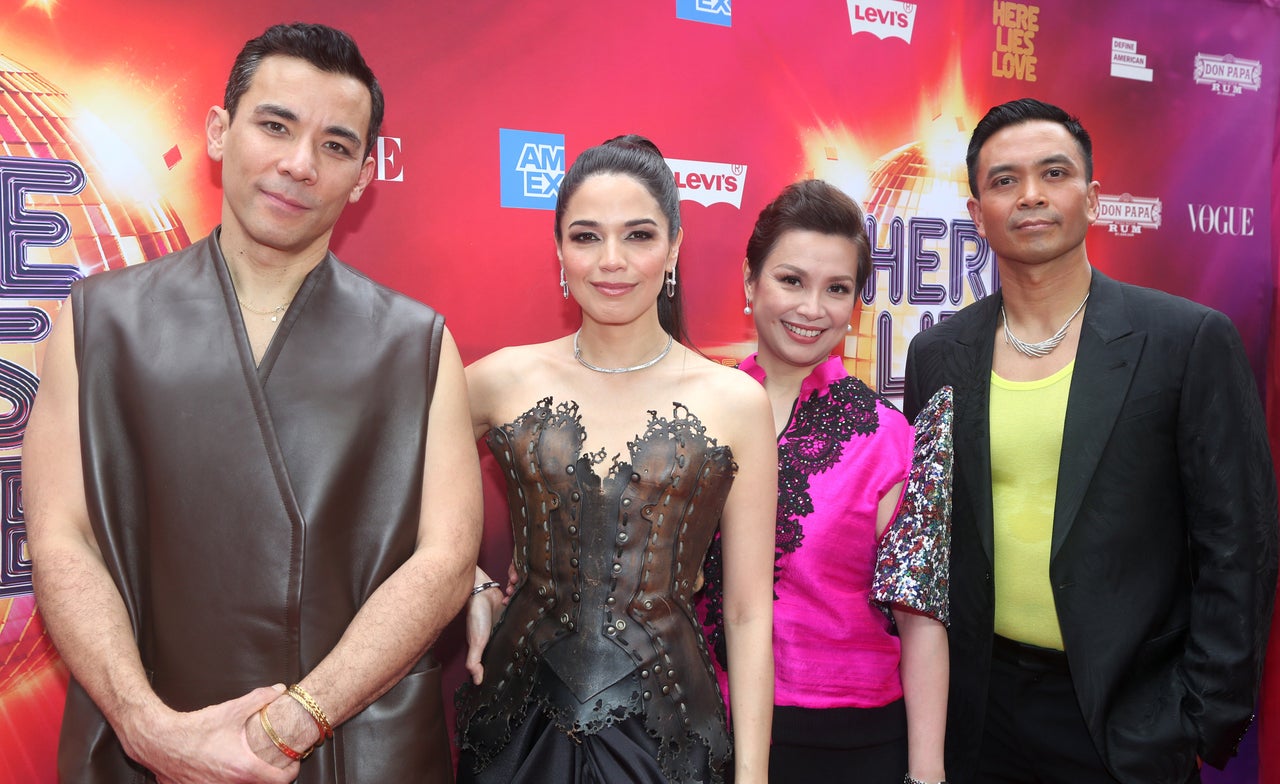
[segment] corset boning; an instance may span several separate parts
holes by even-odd
[[[580,454],[585,437],[574,403],[553,404],[548,398],[509,425],[493,429],[486,440],[505,476],[514,538],[518,585],[484,653],[485,681],[478,687],[463,687],[458,698],[460,739],[483,762],[503,748],[513,727],[533,708],[545,712],[566,734],[590,733],[633,715],[643,715],[649,733],[660,740],[659,763],[672,781],[693,781],[692,772],[681,769],[689,742],[704,743],[718,767],[729,758],[724,709],[691,602],[699,568],[715,530],[736,469],[729,450],[707,437],[699,420],[677,404],[670,420],[653,414],[645,432],[630,444],[630,461],[616,462],[603,478],[594,470],[601,457]]]

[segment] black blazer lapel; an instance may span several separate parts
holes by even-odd
[[[964,469],[959,472],[971,502],[974,517],[989,564],[993,558],[993,514],[992,510],[989,414],[989,395],[995,330],[1001,299],[1000,292],[982,300],[971,327],[956,338],[954,359],[958,370],[950,376],[958,381],[954,391],[956,463]]]
[[[1085,312],[1065,417],[1057,486],[1050,560],[1056,557],[1078,515],[1082,502],[1125,399],[1146,339],[1146,332],[1135,332],[1130,323],[1119,284],[1094,269],[1089,304]]]

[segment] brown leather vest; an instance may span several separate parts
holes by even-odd
[[[88,506],[97,541],[130,615],[144,665],[160,698],[176,710],[191,710],[239,696],[257,686],[297,681],[330,651],[367,597],[413,553],[417,533],[426,428],[444,320],[429,308],[377,285],[329,255],[306,277],[259,365],[255,368],[236,299],[215,235],[158,261],[88,278],[73,288],[83,463]],[[452,768],[439,699],[439,667],[428,654],[393,690],[335,730],[337,735],[302,764],[299,782],[450,781]],[[109,725],[74,680],[68,698],[59,754],[61,781],[116,783],[150,778],[124,755]]]
[[[699,568],[713,535],[736,470],[728,448],[714,445],[695,416],[679,407],[671,420],[653,416],[648,429],[631,444],[632,458],[602,478],[580,448],[585,438],[575,403],[562,403],[554,409],[548,398],[510,425],[490,431],[487,443],[506,477],[519,584],[483,656],[486,679],[479,687],[463,686],[458,698],[460,740],[484,765],[505,745],[510,730],[532,710],[545,712],[564,733],[591,733],[626,716],[641,715],[650,734],[659,739],[659,764],[671,782],[691,781],[703,774],[691,770],[691,744],[700,743],[710,755],[716,782],[731,753],[723,706],[691,600]]]

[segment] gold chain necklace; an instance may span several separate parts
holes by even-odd
[[[240,306],[251,313],[264,316],[269,316],[271,322],[277,322],[281,314],[283,314],[289,305],[288,301],[269,310],[261,310],[253,307],[237,296],[237,300]]]

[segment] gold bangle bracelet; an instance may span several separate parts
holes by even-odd
[[[291,760],[298,761],[303,760],[311,753],[312,749],[308,749],[306,752],[298,752],[288,745],[275,730],[266,714],[267,708],[265,705],[258,713],[261,727],[278,750]]]
[[[333,730],[326,714],[306,690],[298,684],[288,686],[287,694],[301,704],[313,718],[320,732],[320,743],[333,736]]]

